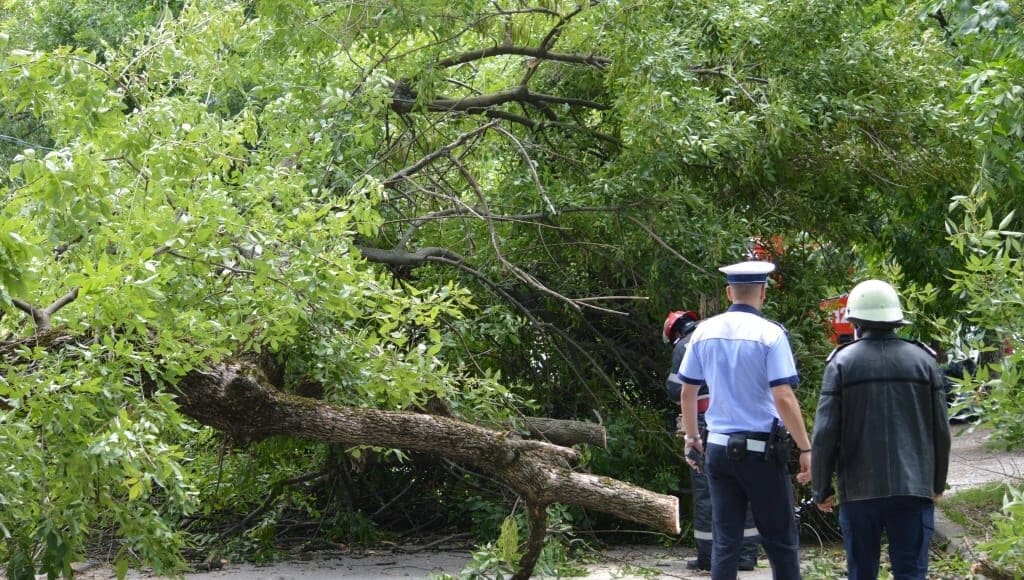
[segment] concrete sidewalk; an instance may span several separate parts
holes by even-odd
[[[949,489],[945,495],[952,495],[964,489],[997,483],[1024,486],[1024,452],[993,449],[988,445],[992,430],[979,428],[969,425],[954,425],[949,472],[947,482]],[[935,515],[935,528],[932,546],[945,544],[947,553],[956,554],[969,563],[977,559],[965,530],[946,516],[942,510],[942,501],[940,498]]]
[[[692,549],[673,547],[641,546],[612,547],[602,552],[601,556],[604,562],[586,566],[588,573],[583,580],[615,580],[710,579],[710,572],[688,572],[685,563],[696,556]],[[738,575],[739,580],[772,580],[772,574],[766,559],[762,558],[759,562],[759,567],[753,571],[741,571]]]
[[[393,550],[370,550],[357,554],[333,554],[305,561],[283,562],[264,567],[230,563],[223,570],[185,575],[190,580],[326,580],[342,577],[376,580],[400,578],[427,578],[444,574],[456,575],[472,560],[468,551],[443,551],[403,552],[400,548]],[[948,482],[950,487],[947,496],[963,489],[996,482],[1024,484],[1024,453],[993,450],[987,447],[990,431],[955,425]],[[586,565],[587,573],[583,580],[685,580],[710,578],[710,574],[689,572],[684,563],[695,556],[692,549],[677,547],[643,546],[619,546],[598,553],[599,562]],[[963,530],[941,513],[941,500],[936,515],[935,545],[946,544],[949,551],[958,553],[968,561],[975,560]],[[107,580],[116,577],[109,566],[98,565],[75,575],[78,580]],[[766,560],[762,558],[759,569],[739,573],[739,580],[770,580],[772,576]],[[128,579],[154,578],[143,572],[130,571]]]

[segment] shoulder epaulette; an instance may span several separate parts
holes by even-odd
[[[788,330],[782,323],[775,320],[767,319],[765,320],[767,320],[780,328],[787,334],[788,334]]]
[[[838,346],[830,353],[826,359],[826,363],[830,362],[837,353],[841,350],[855,343],[860,341],[862,339],[856,339],[851,341],[844,344]]]
[[[901,338],[901,340],[911,343],[921,348],[927,352],[933,358],[937,358],[937,352],[933,349],[924,343],[920,341],[911,339],[905,339]]]

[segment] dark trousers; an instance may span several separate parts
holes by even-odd
[[[727,456],[726,446],[711,444],[707,446],[706,469],[710,486],[713,512],[712,580],[733,580],[737,578],[739,558],[742,544],[746,506],[749,502],[758,531],[772,568],[774,580],[800,580],[798,546],[798,535],[793,506],[793,492],[789,474],[786,468],[764,458],[763,453],[748,452],[744,458],[735,460]]]
[[[896,496],[869,500],[842,502],[839,507],[839,517],[847,558],[849,580],[874,580],[878,577],[882,531],[888,535],[890,564],[894,580],[924,580],[927,575],[930,542],[934,528],[934,502],[928,498],[905,496]]]
[[[693,501],[693,517],[694,537],[697,550],[697,557],[700,562],[710,563],[712,552],[712,538],[713,510],[709,484],[705,473],[700,473],[690,470]],[[744,540],[739,559],[740,563],[756,564],[758,557],[760,540],[754,523],[752,511],[748,504],[744,524]],[[698,413],[698,425],[706,447],[706,425],[704,413]]]

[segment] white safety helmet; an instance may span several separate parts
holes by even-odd
[[[905,325],[911,322],[904,320],[898,294],[895,289],[888,283],[880,280],[868,280],[858,284],[850,291],[846,307],[846,317],[855,322],[866,322],[885,323],[895,325]]]

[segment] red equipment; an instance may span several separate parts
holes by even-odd
[[[831,312],[831,319],[829,327],[829,339],[833,344],[840,345],[854,340],[854,329],[852,323],[847,319],[846,312],[846,307],[848,298],[848,294],[843,294],[838,296],[825,299],[820,302],[820,309]]]

